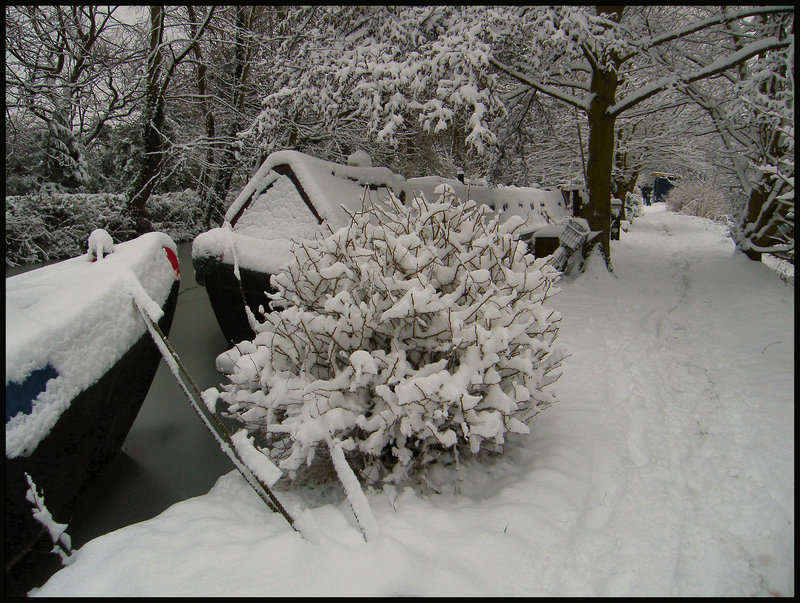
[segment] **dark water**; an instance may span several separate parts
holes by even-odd
[[[68,529],[75,550],[90,540],[114,530],[152,518],[179,501],[206,493],[220,476],[234,468],[196,414],[166,364],[162,361],[143,405],[120,452],[88,485],[78,503]],[[191,264],[191,242],[178,245],[181,274],[180,293],[169,339],[177,353],[201,390],[221,384],[221,376],[215,371],[214,358],[228,347],[213,314],[205,289],[196,284]],[[36,585],[43,584],[60,566],[49,559],[42,562],[41,573]],[[6,276],[26,271],[18,269],[7,270]]]

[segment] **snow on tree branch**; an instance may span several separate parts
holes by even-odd
[[[683,74],[672,74],[652,82],[627,96],[608,109],[609,115],[617,115],[669,87],[692,83],[715,75],[732,68],[758,55],[769,51],[788,47],[793,42],[789,40],[781,40],[774,37],[769,37],[752,43],[738,51],[718,58],[711,63],[699,69]]]
[[[349,7],[323,10],[307,37],[321,42],[302,45],[291,59],[292,64],[301,63],[305,68],[283,70],[272,93],[264,97],[263,110],[254,127],[259,136],[285,127],[283,115],[316,115],[329,124],[338,122],[344,116],[365,120],[369,133],[378,141],[396,145],[405,124],[418,122],[424,132],[437,132],[451,126],[456,115],[463,112],[468,128],[466,143],[480,154],[495,142],[495,136],[489,127],[490,119],[502,113],[502,106],[495,92],[495,76],[487,70],[489,46],[482,40],[486,24],[480,11],[457,11],[455,7],[441,7],[434,11],[427,7]],[[332,44],[322,43],[325,38],[337,40]]]
[[[555,98],[585,111],[588,110],[589,104],[586,100],[583,100],[540,82],[532,79],[518,71],[498,61],[492,57],[489,62],[503,72],[512,77],[529,86],[547,94]],[[560,83],[559,85],[572,87],[586,89],[586,85],[580,82],[572,83]]]
[[[733,9],[727,8],[719,14],[664,33],[653,36],[649,39],[642,39],[638,45],[637,52],[643,52],[660,45],[686,37],[692,34],[714,26],[760,15],[772,15],[776,13],[795,11],[792,6],[768,6],[766,7],[737,7]],[[632,56],[627,56],[622,59],[627,61]]]

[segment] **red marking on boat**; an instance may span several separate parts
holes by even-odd
[[[170,247],[164,246],[163,248],[165,251],[168,258],[171,263],[174,270],[179,277],[180,273],[179,262],[175,253]]]

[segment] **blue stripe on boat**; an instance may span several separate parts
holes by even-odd
[[[46,389],[48,381],[58,376],[56,371],[49,363],[46,367],[33,371],[21,384],[14,382],[7,383],[5,391],[5,402],[6,422],[19,413],[30,414],[32,410],[32,402]]]

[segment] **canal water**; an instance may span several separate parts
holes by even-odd
[[[207,493],[218,478],[234,468],[195,412],[166,364],[162,361],[146,398],[121,450],[103,470],[89,483],[77,505],[68,530],[75,550],[92,539],[114,530],[155,517],[170,506],[183,500]],[[177,306],[168,339],[201,390],[221,384],[222,378],[215,370],[215,357],[228,347],[213,313],[205,289],[196,283],[191,262],[191,242],[178,244],[181,279]],[[26,269],[6,269],[7,277]],[[52,571],[44,570],[42,584]]]

